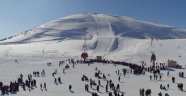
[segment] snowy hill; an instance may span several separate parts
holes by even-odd
[[[181,46],[185,49],[184,43],[186,36],[186,30],[177,29],[177,28],[165,25],[156,24],[149,22],[134,19],[129,17],[125,17],[113,16],[101,14],[91,14],[89,13],[85,14],[80,14],[69,16],[56,20],[50,22],[39,26],[35,28],[22,33],[12,37],[0,42],[1,45],[7,45],[5,46],[1,46],[1,54],[11,54],[28,55],[41,56],[45,55],[52,54],[76,56],[80,56],[82,50],[82,46],[84,42],[85,35],[87,39],[88,51],[89,55],[91,58],[98,55],[104,56],[106,58],[121,60],[125,60],[130,62],[134,62],[139,61],[147,57],[149,58],[152,50],[156,51],[160,58],[162,57],[164,61],[168,59],[177,59],[177,56],[183,55],[181,56],[184,57],[184,51],[180,48],[176,48]],[[150,38],[154,38],[155,42],[152,49]],[[156,42],[155,38],[160,41]],[[169,38],[171,40],[165,40]],[[177,51],[171,51],[175,49]],[[169,54],[175,54],[173,55]],[[164,39],[160,40],[159,39]]]
[[[156,24],[144,21],[136,20],[129,17],[125,17],[113,16],[101,14],[90,14],[86,13],[88,14],[80,14],[69,16],[56,20],[50,22],[42,25],[35,28],[22,33],[16,36],[10,38],[2,42],[11,43],[19,43],[36,42],[58,40],[60,41],[66,39],[81,39],[86,35],[88,34],[91,38],[95,38],[104,39],[121,37],[126,38],[126,37],[142,39],[149,38],[154,37],[152,38],[161,39],[175,39],[186,38],[186,30],[183,30],[172,27],[171,26]],[[115,40],[110,40],[113,41]]]

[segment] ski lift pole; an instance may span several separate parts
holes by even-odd
[[[83,45],[83,51],[84,51],[81,55],[81,56],[84,60],[85,61],[88,56],[88,53],[86,51],[87,49],[86,38],[85,36],[84,41],[85,41]]]

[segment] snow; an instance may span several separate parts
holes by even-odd
[[[109,38],[112,37],[114,38],[119,36],[123,38],[129,37],[133,38],[144,39],[154,37],[152,38],[161,39],[182,39],[186,37],[186,30],[173,27],[167,25],[157,24],[145,21],[139,20],[134,19],[129,17],[124,17],[114,16],[102,14],[94,14],[88,13],[86,14],[80,14],[64,17],[57,20],[54,20],[48,23],[41,25],[29,30],[24,32],[21,34],[14,36],[1,42],[2,43],[8,43],[6,44],[13,43],[22,43],[35,42],[54,41],[54,40],[58,41],[66,39],[81,39],[86,35],[88,34],[94,38],[98,38],[107,37]]]
[[[64,17],[39,26],[33,29],[24,32],[9,39],[0,42],[0,77],[2,77],[0,81],[7,84],[11,81],[14,81],[22,72],[25,78],[34,71],[39,71],[46,70],[46,77],[36,77],[38,87],[30,92],[21,90],[16,96],[89,96],[92,94],[85,92],[84,86],[88,82],[82,82],[80,77],[84,74],[90,78],[97,80],[98,79],[94,77],[95,67],[98,67],[102,72],[111,74],[110,78],[116,83],[121,84],[121,90],[126,93],[125,96],[139,96],[139,88],[152,89],[152,96],[157,96],[158,92],[168,93],[172,96],[185,96],[186,92],[182,92],[177,89],[177,84],[172,84],[171,79],[172,75],[176,77],[176,83],[182,83],[186,85],[185,78],[178,78],[178,72],[186,72],[186,69],[174,69],[175,71],[170,72],[171,76],[165,76],[167,71],[162,71],[163,76],[163,80],[159,81],[149,80],[149,75],[152,73],[147,73],[144,75],[135,75],[129,74],[121,79],[124,83],[118,82],[115,71],[119,69],[128,68],[120,65],[116,66],[109,64],[105,65],[98,63],[88,66],[84,64],[79,64],[67,71],[65,75],[63,72],[64,65],[58,68],[58,62],[70,58],[79,59],[83,51],[82,46],[84,43],[84,38],[87,37],[87,51],[90,59],[93,59],[97,56],[103,56],[104,59],[122,61],[133,63],[140,64],[140,61],[145,61],[149,67],[151,64],[150,60],[151,52],[154,51],[157,58],[157,62],[162,62],[167,63],[168,59],[176,61],[185,68],[186,62],[186,50],[186,29],[178,29],[167,25],[155,24],[150,22],[138,20],[128,17],[123,17],[100,14],[94,14],[88,13],[86,14],[80,14]],[[56,68],[58,71],[57,77],[61,77],[63,84],[59,85],[54,85],[54,79],[51,74]],[[170,84],[170,89],[166,91],[159,90],[159,84]],[[38,84],[46,82],[47,84],[48,91],[41,91]],[[103,94],[99,93],[99,96],[107,96],[105,89],[101,87],[101,91]],[[68,84],[72,84],[72,89],[75,93],[70,93],[68,89]],[[49,67],[45,64],[51,61],[53,66]],[[104,87],[106,83],[105,81],[101,81]],[[13,62],[16,58],[20,63]],[[154,38],[151,46],[151,37]],[[90,92],[97,92],[91,89]],[[185,85],[183,89],[186,89]]]
[[[2,57],[0,58],[1,62],[0,67],[3,72],[0,73],[1,79],[5,84],[7,84],[11,81],[15,80],[19,75],[21,72],[25,77],[23,78],[27,78],[27,74],[32,74],[33,71],[42,71],[44,68],[46,72],[46,77],[34,77],[37,81],[37,86],[38,88],[33,89],[31,92],[27,90],[28,91],[23,91],[22,89],[18,92],[16,96],[52,96],[62,96],[60,95],[67,96],[81,96],[83,95],[90,96],[92,95],[84,90],[84,85],[90,83],[81,81],[82,74],[83,75],[85,75],[94,80],[98,81],[98,79],[94,77],[95,67],[97,67],[103,73],[111,74],[109,78],[107,75],[109,81],[111,78],[115,84],[120,84],[121,88],[121,91],[125,93],[125,96],[138,96],[139,94],[139,89],[142,88],[148,89],[152,89],[152,95],[150,96],[156,96],[160,92],[165,93],[169,93],[170,96],[185,96],[186,94],[185,92],[182,92],[177,89],[177,83],[181,83],[186,84],[185,79],[186,78],[178,78],[178,72],[186,71],[185,69],[181,69],[173,71],[170,71],[170,76],[166,76],[166,71],[162,71],[162,80],[150,80],[149,78],[150,74],[152,75],[152,73],[148,73],[144,75],[136,75],[130,74],[128,73],[125,77],[121,76],[121,82],[118,81],[118,77],[115,72],[119,69],[120,71],[124,68],[129,68],[121,65],[115,66],[112,64],[104,64],[98,63],[92,64],[89,66],[85,64],[79,64],[75,65],[75,68],[72,68],[72,65],[70,65],[70,69],[66,70],[66,74],[63,74],[62,69],[64,68],[65,64],[59,67],[58,65],[58,61],[60,60],[64,60],[66,58],[49,58],[51,59],[46,58],[42,58],[22,57]],[[58,70],[58,74],[54,77],[61,77],[62,81],[62,84],[56,85],[54,83],[54,79],[51,74],[57,69]],[[165,84],[170,84],[170,88],[166,91],[163,91],[159,89],[159,84],[167,85]],[[47,90],[49,91],[41,91],[39,85],[40,83],[44,83],[45,81],[47,84]],[[101,87],[100,86],[100,91],[99,96],[109,96],[105,92],[105,88]],[[176,79],[176,83],[175,84],[171,83],[171,77],[175,75]],[[72,85],[72,89],[74,93],[69,92],[68,87],[69,83],[70,84]],[[101,85],[105,86],[106,85],[106,81],[102,80],[101,81]],[[47,66],[46,62],[52,62],[52,66],[50,67]],[[14,60],[16,58],[18,59],[19,63],[15,63]],[[96,92],[96,90],[90,89],[90,92]],[[183,89],[186,89],[185,85]],[[3,62],[1,61],[4,60]],[[97,87],[92,87],[95,88]]]
[[[72,68],[66,72],[68,73],[63,75],[62,70],[65,66],[58,67],[58,62],[67,58],[79,58],[82,51],[82,46],[84,42],[83,40],[65,40],[60,42],[53,41],[41,42],[36,42],[24,44],[17,44],[1,45],[0,69],[3,72],[0,72],[1,80],[2,81],[8,84],[11,81],[18,77],[21,72],[26,76],[34,71],[45,69],[47,74],[44,78],[40,77],[35,79],[38,81],[38,87],[40,83],[46,82],[48,87],[48,91],[40,91],[39,87],[30,92],[21,90],[16,96],[34,96],[38,95],[43,96],[49,96],[53,95],[57,96],[61,96],[61,94],[64,96],[83,96],[81,95],[91,96],[90,93],[84,92],[84,84],[88,84],[81,81],[81,76],[84,74],[90,78],[97,80],[94,76],[94,68],[98,67],[102,72],[111,74],[111,78],[115,83],[119,83],[117,80],[117,75],[114,74],[117,69],[128,68],[121,66],[114,66],[111,64],[107,65],[99,64],[94,64],[89,67],[86,65],[78,64],[75,69]],[[153,41],[153,48],[151,48],[149,39],[134,39],[128,38],[124,39],[122,38],[118,38],[119,46],[118,44],[117,50],[112,51],[108,52],[101,52],[102,48],[100,50],[96,49],[101,53],[93,53],[96,51],[93,49],[88,49],[89,58],[95,58],[95,56],[100,55],[104,56],[105,59],[114,60],[124,61],[129,62],[133,62],[138,64],[142,60],[146,61],[148,65],[151,65],[150,60],[151,53],[150,52],[151,50],[155,51],[157,58],[157,62],[164,62],[166,63],[168,59],[175,60],[181,65],[185,68],[186,48],[185,39],[156,40]],[[125,77],[122,77],[122,81],[125,83],[120,83],[121,90],[126,93],[125,96],[137,96],[140,88],[148,89],[148,88],[152,89],[152,96],[157,96],[156,94],[161,91],[163,93],[169,93],[170,96],[185,96],[186,94],[185,92],[181,92],[176,88],[177,84],[171,84],[171,76],[176,76],[177,83],[182,83],[186,84],[185,78],[178,78],[178,72],[186,72],[186,69],[174,69],[175,71],[169,73],[172,75],[169,77],[166,76],[166,71],[162,71],[163,75],[163,81],[150,81],[149,78],[150,73],[146,73],[146,75],[141,75],[137,76],[135,75],[129,74]],[[54,80],[51,75],[56,68],[59,74],[58,74],[62,79],[63,84],[57,86],[53,84]],[[171,88],[167,91],[163,91],[159,89],[159,84],[170,84]],[[75,93],[70,93],[68,90],[68,84],[72,84],[73,88],[72,88]],[[104,94],[98,94],[101,96],[106,96],[105,89],[101,87],[100,91]],[[46,62],[52,62],[53,66],[51,67],[47,67]],[[95,45],[91,40],[86,43]],[[16,58],[20,62],[18,63],[13,62]],[[106,83],[103,80],[102,83],[105,86]],[[95,90],[91,90],[91,92],[96,92]],[[185,85],[183,89],[186,89]]]

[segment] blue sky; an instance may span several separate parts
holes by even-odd
[[[137,19],[145,20],[150,21],[156,23],[164,24],[186,29],[186,0],[0,0],[0,38],[2,38],[16,34],[35,27],[37,26],[62,17],[75,14],[87,12],[96,13],[100,13],[112,15],[123,16],[128,16]]]

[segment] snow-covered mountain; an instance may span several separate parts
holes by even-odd
[[[175,39],[186,38],[186,30],[177,29],[177,28],[165,25],[156,24],[144,21],[134,19],[129,17],[125,17],[113,16],[101,14],[92,14],[88,13],[86,14],[80,14],[69,16],[56,20],[50,22],[42,25],[30,30],[24,32],[16,36],[15,36],[3,41],[3,42],[10,43],[17,43],[36,42],[58,40],[60,41],[66,39],[80,39],[84,38],[85,35],[87,35],[91,38],[106,39],[113,41],[117,40],[118,39],[112,40],[108,39],[111,38],[116,38],[120,37],[124,38],[128,37],[142,39],[149,38],[154,37],[152,38],[163,39]]]
[[[128,17],[123,17],[100,14],[92,14],[89,13],[85,14],[80,14],[69,16],[56,20],[50,22],[39,26],[33,29],[24,32],[15,36],[10,37],[0,42],[1,45],[7,45],[5,46],[0,46],[3,54],[9,54],[7,53],[16,54],[31,54],[37,56],[39,52],[44,53],[54,53],[58,54],[59,53],[65,55],[80,56],[85,37],[87,38],[87,43],[88,47],[87,51],[90,57],[100,55],[106,58],[116,59],[123,60],[131,62],[132,61],[139,61],[143,59],[149,59],[152,50],[156,51],[156,52],[162,60],[174,59],[181,55],[182,57],[186,56],[182,53],[186,52],[183,49],[186,47],[184,42],[186,37],[186,30],[176,28],[171,26],[151,23],[146,21],[136,20],[132,18]],[[154,41],[153,47],[151,44],[150,38],[154,38],[154,40],[165,39],[161,41]],[[178,51],[172,51],[176,49]],[[43,56],[45,54],[39,54]],[[180,39],[182,40],[175,40]],[[175,54],[173,55],[169,54]]]

